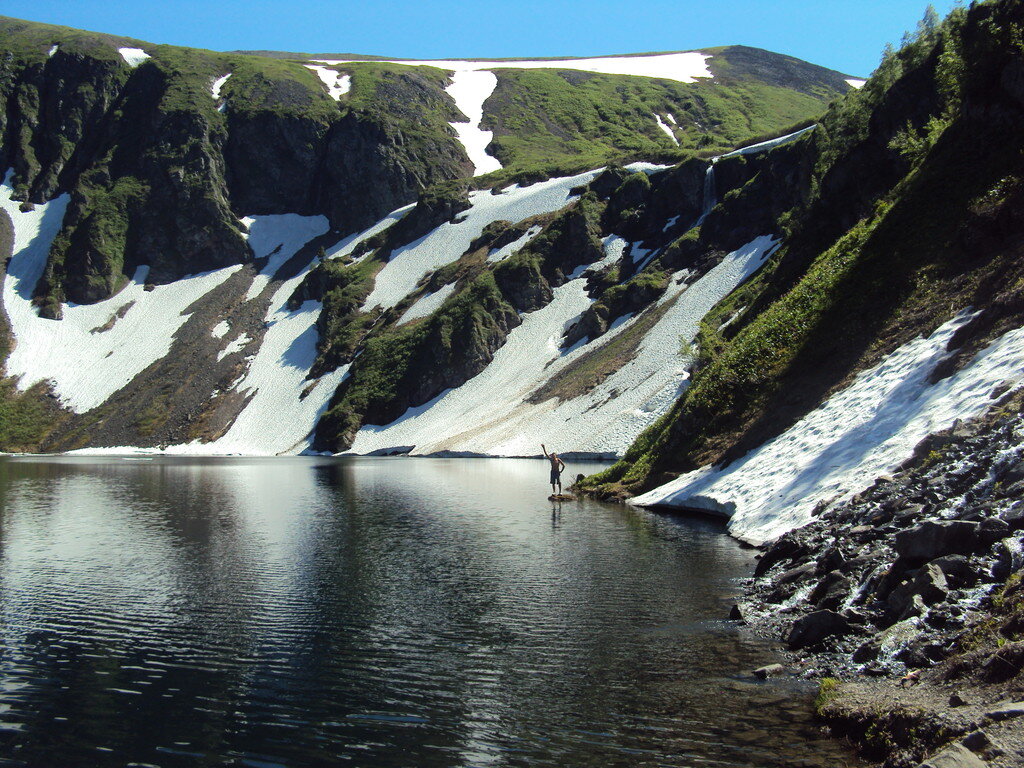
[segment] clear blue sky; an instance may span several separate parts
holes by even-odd
[[[913,29],[928,3],[924,0],[685,0],[476,0],[205,0],[33,0],[29,2],[0,1],[0,14],[127,36],[148,41],[221,50],[264,49],[310,52],[350,52],[414,58],[589,55],[687,49],[741,43],[785,53],[853,75],[867,75],[876,65],[885,42],[897,43],[905,30]],[[942,16],[954,5],[953,0],[933,2]]]

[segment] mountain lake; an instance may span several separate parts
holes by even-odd
[[[190,766],[726,766],[861,766],[845,746],[826,737],[812,715],[815,684],[794,678],[757,680],[751,670],[780,659],[774,647],[725,619],[756,554],[730,538],[719,522],[666,517],[631,507],[591,502],[550,503],[546,461],[521,459],[325,458],[190,458],[186,457],[4,457],[0,466],[0,766]],[[601,469],[595,463],[569,462],[565,478]]]

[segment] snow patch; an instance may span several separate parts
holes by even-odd
[[[189,317],[188,308],[241,267],[235,266],[190,277],[146,291],[144,287],[149,267],[139,267],[132,281],[114,297],[90,305],[64,304],[62,321],[39,318],[31,301],[33,289],[44,272],[51,243],[60,228],[69,198],[67,194],[22,213],[19,202],[11,199],[10,172],[0,188],[0,204],[14,223],[14,250],[3,284],[3,299],[16,343],[7,360],[7,375],[18,378],[18,389],[25,390],[37,382],[49,380],[61,402],[79,414],[98,406],[154,362],[168,354],[174,335]]]
[[[388,62],[413,66],[429,66],[460,71],[469,71],[503,69],[545,69],[576,70],[607,74],[631,75],[665,79],[691,84],[698,78],[713,78],[707,62],[713,56],[696,51],[676,53],[647,55],[541,60],[509,60],[505,61],[465,60],[392,60]],[[320,63],[329,65],[353,63],[352,60],[316,59]]]
[[[220,361],[229,355],[239,351],[247,345],[252,340],[248,335],[243,333],[238,337],[230,342],[226,347],[217,354],[217,360]]]
[[[666,113],[666,118],[673,126],[678,125],[678,124],[672,113]]]
[[[483,103],[493,92],[497,84],[497,77],[490,71],[470,69],[461,69],[454,72],[451,83],[445,90],[455,102],[457,107],[469,118],[469,122],[454,122],[450,123],[474,166],[474,177],[501,169],[502,165],[497,159],[486,152],[486,148],[491,141],[493,132],[480,129],[480,124],[483,117]]]
[[[536,225],[531,227],[522,235],[514,241],[505,245],[500,248],[491,250],[488,255],[487,260],[490,262],[499,262],[521,250],[524,246],[541,232],[543,228]]]
[[[534,404],[524,400],[557,373],[571,369],[594,345],[580,344],[567,351],[560,346],[565,331],[593,301],[585,293],[585,279],[574,279],[555,289],[553,301],[543,308],[523,315],[522,324],[513,330],[488,367],[477,376],[385,426],[365,425],[358,433],[351,451],[362,454],[396,445],[414,445],[416,455],[449,450],[504,456],[536,455],[541,441],[561,452],[576,451],[621,456],[639,432],[669,409],[689,377],[679,340],[689,343],[696,335],[701,319],[714,305],[762,265],[776,244],[771,237],[761,237],[726,257],[721,263],[688,287],[679,282],[687,273],[677,273],[661,303],[674,302],[641,342],[635,357],[587,393],[562,403],[554,399]],[[639,318],[623,318],[595,344],[603,344],[632,327]],[[606,253],[620,257],[625,240],[608,238],[605,243]]]
[[[308,69],[314,72],[325,86],[327,87],[329,95],[336,101],[340,101],[341,96],[350,92],[351,88],[351,76],[323,66],[311,65],[304,65]]]
[[[221,91],[226,82],[231,76],[232,72],[214,80],[211,85],[211,94],[214,100],[219,100],[221,97]]]
[[[711,511],[731,517],[729,530],[740,539],[758,544],[811,521],[812,509],[819,501],[850,496],[876,476],[893,470],[926,434],[949,427],[955,419],[976,416],[991,404],[990,394],[1001,382],[1022,378],[1020,361],[1024,358],[1024,329],[1011,330],[982,351],[962,371],[931,386],[927,378],[946,354],[946,344],[969,316],[961,315],[940,327],[929,338],[919,338],[900,347],[872,369],[860,373],[848,388],[834,395],[790,429],[725,468],[706,467],[684,475],[630,502],[642,506],[664,506]]]
[[[48,52],[48,57],[52,57],[58,51],[59,47],[59,45],[52,45]]]
[[[506,188],[499,194],[493,194],[489,189],[470,193],[471,208],[464,212],[457,221],[444,223],[420,239],[393,251],[388,262],[377,275],[374,288],[363,305],[363,310],[368,311],[378,306],[386,309],[394,306],[416,288],[421,278],[433,271],[460,258],[488,224],[502,219],[515,223],[531,217],[561,209],[573,199],[569,193],[572,188],[589,183],[599,171],[590,171],[576,176],[557,178],[523,187],[516,185]]]
[[[749,155],[769,150],[795,140],[804,134],[815,129],[817,125],[813,125],[786,135],[755,144],[736,150],[714,158],[714,161],[725,158],[742,155]]]
[[[122,47],[117,49],[124,60],[130,67],[134,68],[138,66],[146,60],[152,57],[142,49],[133,47]]]
[[[658,127],[671,139],[674,144],[678,146],[679,142],[673,132],[671,127],[666,124],[658,114],[654,114]]]
[[[858,89],[862,88],[865,84],[867,80],[852,78],[848,78],[845,82],[853,88]]]
[[[226,320],[219,323],[211,329],[211,335],[215,338],[223,338],[230,330],[230,324]]]
[[[396,325],[401,325],[412,320],[428,316],[434,313],[454,291],[457,286],[454,282],[443,286],[436,291],[420,298],[404,313]]]

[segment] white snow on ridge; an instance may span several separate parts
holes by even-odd
[[[350,92],[351,88],[351,76],[347,74],[336,71],[327,67],[314,65],[304,65],[308,69],[314,72],[327,88],[330,96],[336,101],[340,101],[341,96]]]
[[[820,501],[847,497],[907,458],[916,444],[927,434],[950,426],[957,419],[974,417],[989,406],[993,389],[1008,379],[1020,383],[1024,356],[1024,329],[1011,330],[982,351],[960,373],[929,386],[928,376],[946,355],[946,343],[968,317],[962,315],[938,328],[929,338],[919,338],[900,347],[872,369],[862,372],[847,389],[839,392],[783,434],[722,469],[707,467],[684,475],[631,501],[640,506],[664,506],[705,510],[731,517],[730,532],[751,544],[764,542],[811,521],[812,508]]]
[[[457,283],[450,283],[443,286],[434,292],[423,296],[414,303],[402,316],[395,325],[401,325],[412,320],[428,316],[438,309],[454,291]]]
[[[607,74],[631,75],[665,79],[691,84],[698,78],[713,78],[707,63],[712,56],[698,51],[677,53],[645,55],[584,58],[579,59],[486,61],[464,60],[391,60],[387,62],[415,66],[428,66],[453,70],[540,69],[576,70]],[[346,63],[359,63],[352,60],[320,59],[315,61],[330,65]]]
[[[861,89],[865,84],[867,80],[853,78],[846,79],[846,83],[855,89]]]
[[[16,343],[7,361],[7,375],[18,377],[18,388],[23,390],[40,381],[50,380],[61,402],[79,414],[98,406],[152,363],[167,355],[175,334],[188,318],[186,309],[241,267],[236,266],[198,275],[145,291],[143,286],[149,268],[141,267],[131,282],[115,296],[92,305],[65,304],[60,322],[39,317],[31,303],[32,292],[45,267],[49,248],[61,225],[68,199],[67,194],[24,213],[17,201],[11,200],[10,173],[0,189],[0,204],[10,216],[15,230],[14,252],[3,285],[3,299]]]
[[[815,129],[817,125],[812,125],[808,127],[789,134],[745,147],[722,155],[713,159],[716,160],[741,155],[747,155],[754,154],[772,149],[795,140],[804,134]]]
[[[117,50],[124,60],[130,67],[134,68],[138,66],[146,60],[152,57],[143,50],[144,49],[131,47],[122,47]]]
[[[221,97],[221,91],[227,80],[231,77],[232,73],[229,73],[215,80],[211,85],[211,94],[214,100],[219,100]]]
[[[58,51],[59,47],[59,45],[54,44],[56,45],[51,46],[51,47],[48,52],[48,57],[52,57]]]
[[[502,456],[536,455],[541,441],[561,452],[576,451],[620,455],[638,434],[671,406],[689,376],[680,353],[680,338],[691,342],[706,312],[763,264],[775,245],[771,237],[760,237],[727,257],[717,266],[687,288],[674,283],[659,303],[674,302],[641,342],[637,356],[588,393],[562,403],[553,399],[536,405],[522,400],[560,371],[570,369],[591,347],[578,344],[568,351],[559,347],[564,331],[591,303],[584,290],[585,279],[574,279],[555,289],[553,301],[542,309],[523,315],[523,323],[513,330],[488,367],[471,380],[385,426],[363,426],[351,449],[358,454],[400,445],[415,445],[414,454],[424,454],[444,450],[465,451]],[[619,323],[600,340],[601,344],[628,330],[636,318]],[[619,239],[606,242],[607,253],[620,256],[625,242]]]
[[[672,130],[670,126],[666,124],[658,114],[654,114],[658,127],[672,140],[674,144],[678,146],[679,142]]]
[[[469,118],[469,122],[455,122],[449,123],[456,132],[474,166],[474,177],[502,169],[502,163],[485,151],[493,136],[493,132],[480,129],[480,125],[483,115],[483,104],[493,92],[497,84],[497,78],[492,72],[483,70],[459,70],[454,72],[451,84],[445,89],[455,102],[458,108]]]
[[[391,254],[388,262],[377,275],[374,288],[363,305],[363,310],[367,311],[377,306],[392,308],[415,288],[422,277],[462,256],[473,240],[480,236],[485,226],[493,221],[506,220],[515,223],[533,216],[558,210],[568,204],[572,198],[568,192],[574,187],[589,183],[599,171],[590,171],[576,176],[557,178],[523,187],[514,184],[498,194],[492,194],[490,190],[477,191],[470,194],[471,208],[460,215],[455,222],[446,222],[415,242],[397,249]]]

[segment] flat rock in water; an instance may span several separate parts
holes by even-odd
[[[576,497],[572,495],[568,494],[557,494],[547,497],[552,501],[575,501]]]

